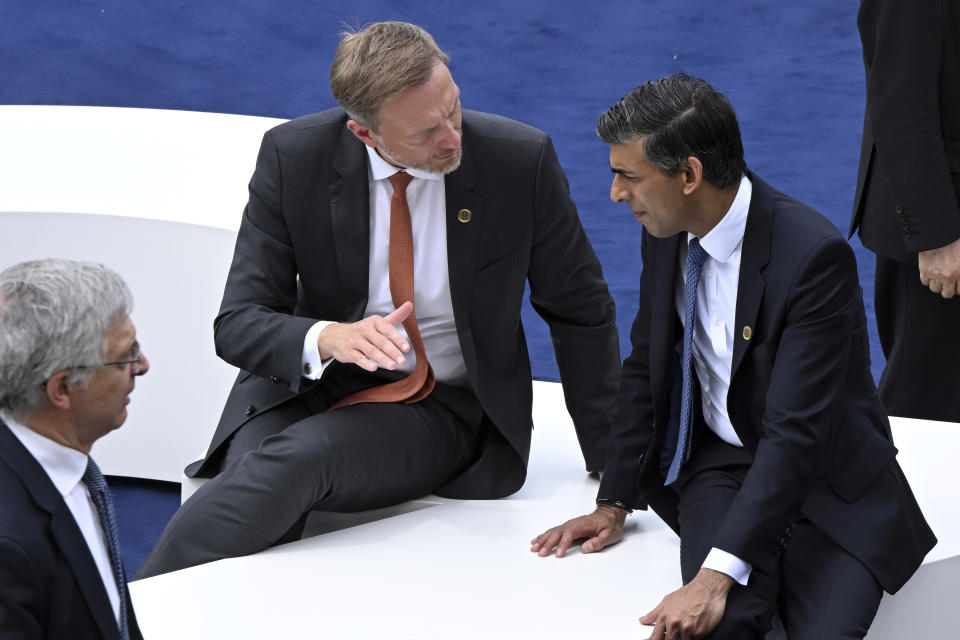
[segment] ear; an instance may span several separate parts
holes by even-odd
[[[689,156],[686,165],[681,171],[683,182],[683,191],[685,195],[689,195],[695,192],[701,185],[703,181],[703,166],[700,160],[694,156]]]
[[[361,141],[368,146],[375,149],[377,145],[377,137],[371,129],[362,125],[356,121],[351,119],[347,121],[347,128]]]
[[[44,388],[47,399],[50,404],[57,409],[66,410],[70,408],[71,404],[71,390],[68,381],[70,374],[70,370],[63,370],[52,375],[48,380]]]

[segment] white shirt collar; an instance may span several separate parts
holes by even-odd
[[[741,179],[736,196],[728,211],[716,226],[700,239],[701,246],[711,258],[718,262],[726,263],[743,240],[752,192],[752,182],[744,175]],[[687,241],[693,240],[693,234],[688,233]]]
[[[81,480],[86,470],[88,463],[88,456],[80,451],[70,448],[41,435],[25,425],[4,414],[3,419],[9,427],[11,431],[38,462],[50,478],[59,493],[63,496],[70,494]]]
[[[384,180],[402,170],[391,164],[382,158],[373,147],[365,145],[370,161],[371,176],[373,180]],[[412,168],[403,169],[412,176],[416,178],[431,180],[442,180],[444,176],[438,173],[431,173]]]

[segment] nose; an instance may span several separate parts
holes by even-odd
[[[458,122],[454,122],[449,119],[446,123],[444,130],[444,136],[441,142],[441,147],[445,149],[455,149],[460,146],[462,139],[462,131]]]
[[[621,202],[627,199],[627,194],[621,183],[623,177],[618,174],[615,174],[610,189],[610,197],[613,202]]]
[[[149,361],[145,354],[141,353],[140,358],[138,362],[134,363],[133,367],[134,375],[139,376],[145,375],[148,371],[150,366]]]

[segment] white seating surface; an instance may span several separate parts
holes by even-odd
[[[178,637],[231,638],[293,637],[446,639],[627,637],[647,639],[651,628],[640,626],[636,619],[654,607],[662,596],[679,587],[678,538],[652,513],[637,512],[629,518],[625,541],[599,554],[583,555],[576,549],[563,559],[540,558],[528,551],[530,539],[545,529],[591,509],[597,483],[586,476],[558,383],[535,382],[534,433],[528,482],[517,495],[498,501],[461,501],[427,498],[380,512],[354,515],[313,513],[308,529],[329,532],[247,557],[225,560],[132,583],[131,592],[146,639]],[[952,637],[951,602],[960,588],[960,530],[953,496],[944,491],[954,474],[946,458],[960,445],[959,425],[894,418],[893,422],[902,464],[940,542],[913,579],[895,596],[886,596],[868,639]]]
[[[0,236],[3,242],[0,270],[24,260],[55,257],[101,262],[121,273],[131,287],[135,301],[133,316],[140,342],[152,365],[150,373],[137,381],[125,426],[97,442],[93,452],[105,474],[179,482],[184,464],[205,450],[236,372],[213,353],[212,324],[218,308],[262,134],[281,120],[224,114],[95,107],[0,106],[0,139],[4,140],[4,153],[0,154]]]
[[[146,640],[172,638],[328,637],[333,638],[518,638],[647,637],[650,631],[635,620],[679,584],[677,538],[653,514],[631,516],[625,542],[600,554],[540,559],[526,549],[533,535],[591,508],[597,483],[585,475],[558,384],[535,383],[535,429],[528,484],[508,500],[466,502],[429,498],[370,514],[314,514],[307,530],[322,534],[245,558],[222,561],[130,584]],[[107,474],[180,481],[183,466],[206,448],[236,370],[214,356],[212,329],[261,135],[280,120],[230,115],[115,108],[0,106],[0,131],[6,152],[0,155],[0,236],[5,240],[0,269],[28,258],[63,257],[103,262],[120,272],[132,287],[136,302],[133,317],[153,370],[138,382],[126,426],[99,441],[93,452]],[[960,449],[960,425],[892,419],[900,461],[940,542],[913,580],[898,595],[885,598],[869,638],[953,637],[952,600],[960,590],[960,527],[951,457]]]

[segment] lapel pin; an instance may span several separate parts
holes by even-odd
[[[752,337],[752,328],[748,325],[744,325],[742,332],[742,336],[745,341],[750,341]]]
[[[457,219],[462,223],[466,223],[471,221],[472,217],[472,212],[468,209],[461,209],[457,215]]]

